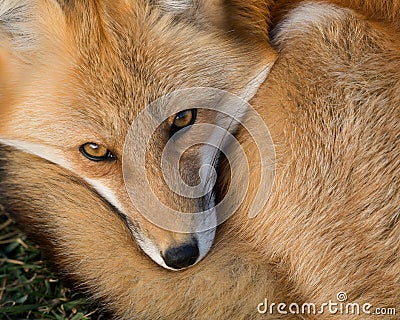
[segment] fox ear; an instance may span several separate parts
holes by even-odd
[[[51,70],[44,65],[52,65],[55,71],[57,67],[57,62],[51,54],[63,48],[63,43],[59,40],[65,29],[63,9],[58,1],[16,0],[0,0],[0,143],[5,144],[52,161],[57,163],[53,156],[55,152],[40,142],[34,141],[34,134],[26,129],[22,121],[17,120],[22,117],[28,120],[37,110],[33,106],[29,106],[29,111],[15,112],[16,108],[27,95],[36,93],[32,88],[31,83],[35,83],[35,88],[40,88],[40,84],[43,79],[51,75]],[[40,77],[26,76],[34,70],[46,70],[47,73],[42,72]],[[45,52],[41,50],[43,43],[49,49]],[[26,143],[27,139],[33,143]],[[39,120],[43,118],[37,116]]]
[[[273,0],[154,0],[155,4],[162,10],[174,14],[180,18],[188,19],[192,21],[194,20],[205,27],[215,27],[243,41],[255,43],[253,41],[268,41],[268,27],[270,20],[270,10]]]
[[[25,53],[27,57],[31,52],[35,50],[42,38],[50,38],[59,31],[60,23],[63,19],[62,4],[67,1],[55,1],[11,0],[6,1],[0,1],[0,46],[3,47],[5,40],[14,53]],[[42,28],[46,25],[51,25],[53,28]]]

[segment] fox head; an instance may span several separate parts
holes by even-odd
[[[154,100],[175,90],[194,87],[211,87],[228,91],[249,100],[266,77],[276,56],[268,44],[266,32],[267,4],[262,2],[162,0],[158,1],[134,0],[100,1],[10,0],[0,3],[1,68],[7,71],[7,77],[2,77],[2,103],[0,107],[0,143],[11,146],[47,160],[64,168],[111,204],[119,215],[126,221],[130,231],[143,251],[162,267],[175,270],[190,266],[202,259],[210,249],[214,240],[215,228],[203,232],[183,233],[165,230],[148,221],[138,212],[128,196],[122,173],[122,158],[125,139],[132,123],[141,111]],[[185,109],[170,117],[160,125],[150,142],[146,158],[148,178],[161,201],[183,212],[198,212],[214,206],[214,197],[186,198],[175,194],[166,186],[159,169],[160,154],[173,133],[194,123],[213,122],[217,117],[204,110],[197,110],[196,105],[188,105]],[[182,179],[189,185],[198,185],[198,170],[205,158],[205,149],[198,146],[181,156],[180,163]],[[73,190],[67,190],[66,196],[73,197]]]

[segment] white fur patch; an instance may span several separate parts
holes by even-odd
[[[331,4],[314,2],[307,2],[291,10],[288,14],[277,26],[273,32],[278,40],[282,37],[284,38],[286,32],[295,31],[301,31],[311,27],[314,25],[324,25],[332,21],[342,19],[352,12],[350,9],[341,8]]]
[[[268,65],[260,72],[249,82],[244,90],[237,95],[242,99],[246,101],[250,101],[254,96],[259,88],[264,82],[271,69],[273,65],[273,63],[272,63]]]
[[[192,7],[193,5],[193,0],[159,0],[157,3],[160,8],[164,11],[174,13],[179,13],[184,11]]]
[[[155,262],[162,267],[171,270],[175,271],[177,270],[172,268],[168,266],[167,266],[162,257],[160,251],[154,243],[148,239],[141,236],[141,235],[134,233],[133,235],[142,250]]]
[[[149,239],[144,237],[143,236],[132,231],[134,237],[142,250],[155,262],[162,267],[174,271],[179,271],[183,269],[175,269],[167,266],[164,260],[161,255],[160,249]],[[205,232],[200,233],[195,236],[198,242],[199,253],[199,257],[193,265],[196,264],[205,257],[210,250],[214,241],[215,236],[215,232],[216,228]],[[132,230],[134,228],[129,228]]]
[[[160,251],[154,243],[140,234],[136,232],[134,227],[130,225],[129,220],[127,222],[130,230],[133,236],[139,245],[142,250],[155,262],[159,265],[167,269],[174,270],[166,265],[161,255]],[[85,178],[85,181],[89,183],[97,192],[111,204],[115,206],[118,210],[125,214],[125,211],[122,205],[118,200],[114,192],[109,188],[103,184],[99,181],[94,179]]]
[[[196,262],[197,263],[205,257],[210,250],[214,242],[216,230],[216,228],[200,233],[197,234],[197,238],[199,250],[199,257]]]
[[[71,171],[71,166],[69,162],[60,151],[55,148],[46,145],[28,142],[19,140],[7,139],[0,139],[0,143],[10,146],[27,153],[32,154],[49,161],[53,163],[57,164]]]
[[[83,179],[88,183],[105,199],[111,204],[117,208],[117,209],[123,213],[125,212],[122,205],[117,198],[115,194],[110,188],[106,186],[98,180],[94,179],[86,178]]]

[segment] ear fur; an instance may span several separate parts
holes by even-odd
[[[33,2],[28,0],[10,0],[0,2],[0,21],[1,39],[8,38],[13,47],[21,49],[33,44],[34,42],[33,22],[34,18],[35,6]]]
[[[64,17],[61,1],[49,0],[50,1],[42,0],[8,0],[0,2],[0,46],[5,47],[5,40],[15,55],[19,54],[18,58],[26,62],[29,61],[29,56],[36,51],[40,44],[46,39],[50,41],[55,38],[54,35],[61,31],[59,28]],[[46,28],[46,26],[52,26],[52,28]]]
[[[52,54],[64,49],[65,39],[62,34],[64,27],[64,17],[60,3],[52,0],[9,0],[0,2],[0,143],[5,144],[54,162],[59,163],[59,158],[56,162],[50,155],[54,152],[33,139],[30,132],[16,120],[11,121],[14,117],[15,106],[19,105],[22,94],[21,92],[30,91],[30,84],[40,82],[40,78],[45,78],[57,70],[57,60],[60,64],[60,58],[53,58]],[[45,73],[41,72],[39,79],[31,76],[32,70],[41,68],[49,72]],[[28,123],[31,109],[27,111],[24,117]],[[44,65],[52,66],[51,71],[48,67],[43,68]],[[32,143],[23,142],[27,136],[27,141],[32,141]],[[16,127],[11,127],[11,123],[16,123]],[[46,52],[43,51],[42,47],[46,47]],[[58,53],[57,57],[62,56]]]

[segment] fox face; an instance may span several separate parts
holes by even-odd
[[[0,142],[47,160],[68,170],[107,201],[126,222],[130,232],[143,250],[159,265],[174,270],[185,268],[201,260],[211,248],[215,234],[215,228],[201,232],[183,233],[165,230],[146,220],[136,209],[127,193],[122,170],[122,161],[125,139],[133,121],[148,104],[160,97],[175,90],[193,87],[209,87],[223,89],[249,100],[265,78],[276,56],[266,41],[266,35],[260,32],[257,20],[239,20],[226,25],[220,18],[241,8],[226,8],[222,5],[214,7],[221,15],[209,14],[206,3],[195,10],[189,3],[184,7],[165,1],[150,4],[146,1],[34,1],[5,1],[0,6],[2,41],[6,63],[12,71],[10,87],[19,98],[1,109]],[[210,196],[192,199],[173,194],[163,182],[159,165],[163,148],[174,133],[195,123],[215,122],[216,115],[209,111],[197,109],[196,105],[188,105],[164,121],[157,130],[148,147],[146,162],[148,177],[160,200],[182,212],[200,212],[214,206],[214,198]],[[197,146],[181,156],[180,163],[182,179],[189,185],[197,185],[199,181],[198,171],[205,158],[206,148]],[[252,44],[241,37],[241,31],[255,29]],[[247,59],[250,54],[260,57],[256,63]]]
[[[280,21],[271,32],[273,45],[279,50],[279,58],[252,100],[254,106],[270,129],[276,146],[277,166],[274,190],[267,204],[255,219],[244,219],[254,197],[259,171],[256,147],[245,130],[237,132],[238,140],[251,158],[251,185],[239,212],[217,231],[213,249],[202,263],[184,271],[171,273],[149,262],[136,247],[137,243],[155,260],[165,267],[178,269],[196,262],[213,240],[214,232],[185,234],[159,229],[144,219],[130,202],[123,184],[124,140],[148,103],[186,86],[215,86],[249,98],[258,84],[252,79],[268,66],[269,48],[259,47],[262,38],[261,14],[255,2],[247,1],[248,5],[233,0],[226,7],[213,0],[206,7],[202,1],[154,1],[150,4],[119,2],[86,3],[84,8],[73,2],[3,2],[0,6],[2,28],[0,58],[0,75],[2,100],[0,122],[0,201],[26,225],[25,229],[49,244],[52,256],[64,273],[70,275],[120,319],[260,319],[258,304],[264,300],[286,303],[309,301],[321,305],[346,292],[350,304],[399,307],[399,249],[400,229],[398,209],[400,172],[399,159],[399,63],[398,20],[398,0],[387,6],[371,0],[362,2],[360,7],[369,8],[370,16],[394,23],[392,28],[347,9],[321,2],[301,4],[293,9],[285,3],[273,16]],[[145,160],[150,182],[162,201],[187,213],[212,205],[213,197],[207,201],[180,198],[170,192],[159,173],[161,149],[180,132],[184,138],[193,128],[192,123],[219,122],[215,113],[207,113],[187,100],[184,108],[163,121],[151,137]],[[190,186],[199,184],[198,166],[209,156],[205,148],[197,147],[182,156],[181,177]],[[314,314],[274,314],[269,316],[314,319]],[[334,1],[343,4],[359,7],[357,1]],[[330,320],[333,315],[326,313],[317,317]],[[244,186],[240,183],[228,187],[237,190]],[[142,145],[143,141],[133,136],[133,142]],[[243,39],[250,31],[251,42]],[[186,39],[186,45],[179,46],[180,39]],[[397,315],[386,315],[388,319],[397,319]],[[379,11],[389,11],[381,17]]]

